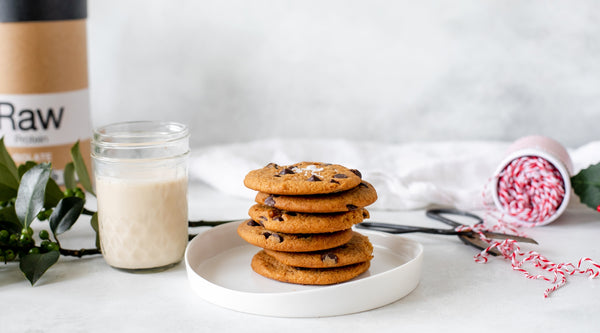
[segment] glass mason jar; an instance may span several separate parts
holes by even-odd
[[[98,210],[99,233],[101,249],[105,261],[112,267],[128,271],[158,271],[169,268],[181,261],[188,241],[187,167],[189,152],[189,132],[186,126],[172,122],[139,121],[118,123],[98,128],[94,131],[92,142],[92,154]]]

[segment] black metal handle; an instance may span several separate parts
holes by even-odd
[[[477,222],[475,224],[483,223],[483,219],[477,215],[472,213],[456,209],[448,208],[441,208],[439,209],[430,209],[426,211],[426,216],[454,227],[458,227],[464,225],[463,223],[459,223],[455,221],[442,216],[442,214],[455,215],[468,217],[476,220]]]

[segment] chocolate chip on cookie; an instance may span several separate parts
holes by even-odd
[[[326,266],[335,266],[338,264],[339,260],[338,256],[333,253],[327,253],[321,255],[321,263],[322,261],[325,265]]]

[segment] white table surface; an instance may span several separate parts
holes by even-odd
[[[511,330],[538,332],[596,331],[600,324],[600,278],[570,277],[567,285],[545,299],[542,292],[551,286],[548,282],[529,280],[512,269],[506,259],[493,258],[486,264],[474,263],[475,250],[463,244],[455,237],[420,234],[403,235],[424,245],[423,269],[420,284],[407,296],[387,306],[356,314],[321,318],[275,318],[242,313],[219,307],[205,301],[190,289],[183,262],[166,272],[147,274],[130,274],[110,268],[99,255],[80,259],[62,257],[32,288],[15,264],[0,265],[0,332],[210,332],[306,332],[325,331],[408,332],[412,331],[453,332],[497,332]],[[541,245],[522,248],[536,250],[555,262],[564,261],[576,262],[581,257],[591,257],[600,263],[600,214],[574,204],[555,222],[546,226],[527,230],[528,235],[536,239]],[[252,202],[218,193],[201,184],[190,184],[190,219],[221,219],[244,218]],[[441,225],[425,217],[423,211],[392,212],[371,210],[371,220],[432,227]],[[64,248],[93,247],[93,232],[86,221],[82,220],[60,238]],[[191,232],[200,232],[207,228],[197,228]]]

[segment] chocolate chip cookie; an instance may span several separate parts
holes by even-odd
[[[250,244],[267,249],[279,251],[292,252],[302,252],[315,251],[333,248],[347,243],[353,237],[353,231],[348,229],[330,233],[304,234],[295,234],[275,232],[266,229],[259,223],[251,219],[241,222],[237,229],[238,235]]]
[[[282,195],[309,195],[331,193],[343,191],[353,188],[361,182],[361,174],[357,170],[349,169],[341,165],[316,162],[301,162],[291,165],[281,166],[271,163],[260,169],[250,171],[246,176],[244,180],[244,185],[249,188],[261,192]]]
[[[332,194],[310,195],[278,195],[266,192],[258,192],[255,198],[256,202],[267,206],[289,211],[308,213],[325,213],[350,211],[370,205],[377,200],[377,192],[371,184],[363,180],[355,187],[349,190]]]
[[[366,209],[362,208],[346,212],[326,213],[318,213],[314,214],[306,213],[301,213],[283,210],[258,204],[254,204],[249,210],[248,214],[254,220],[261,223],[267,229],[273,231],[287,233],[325,233],[348,229],[370,216]]]
[[[284,282],[309,285],[327,285],[339,283],[347,281],[355,277],[368,270],[370,266],[370,261],[339,267],[327,268],[304,268],[289,266],[280,262],[262,250],[253,257],[251,264],[252,269],[257,273],[268,278]]]
[[[296,267],[313,268],[321,268],[345,266],[371,260],[373,256],[373,247],[367,236],[354,232],[352,239],[347,243],[338,247],[331,249],[312,252],[297,252],[293,253],[269,250],[265,249],[266,253],[285,265]]]

